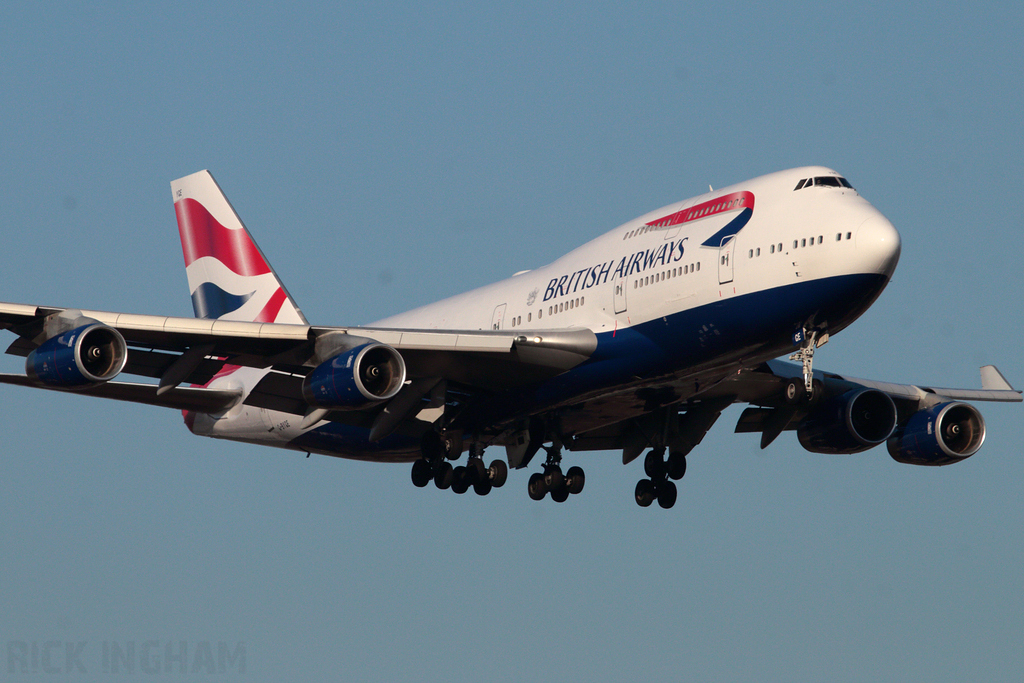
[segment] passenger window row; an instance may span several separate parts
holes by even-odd
[[[696,262],[690,264],[672,268],[661,272],[639,278],[634,280],[634,290],[672,278],[690,274],[700,270],[700,262]]]

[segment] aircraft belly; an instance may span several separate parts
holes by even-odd
[[[590,360],[548,381],[530,388],[509,392],[492,406],[493,423],[502,423],[521,416],[580,404],[593,399],[624,391],[635,392],[679,382],[681,376],[691,377],[701,372],[710,376],[771,359],[792,351],[792,336],[809,317],[828,322],[832,334],[843,329],[863,313],[888,282],[884,276],[861,274],[796,283],[714,302],[611,332],[598,334],[598,347]]]

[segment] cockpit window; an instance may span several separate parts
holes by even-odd
[[[799,181],[794,189],[794,191],[814,186],[823,187],[841,187],[850,189],[856,191],[844,177],[830,176],[824,176],[822,177],[809,178]]]

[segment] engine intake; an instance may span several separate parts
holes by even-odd
[[[377,342],[370,342],[343,352],[320,364],[304,380],[302,386],[303,397],[310,406],[340,410],[362,409],[394,397],[405,383],[406,370],[403,358],[394,348]]]
[[[98,323],[91,323],[51,337],[29,354],[26,360],[26,373],[34,380],[50,386],[73,389],[90,387],[107,382],[117,376],[123,369],[127,360],[127,345],[121,334],[114,328]]]
[[[798,429],[798,437],[801,444],[808,451],[827,454],[849,454],[864,451],[885,441],[893,432],[896,427],[898,415],[892,399],[885,393],[874,389],[863,388],[852,390],[827,402],[812,413]]]
[[[977,452],[983,444],[986,433],[984,420],[978,410],[969,404],[958,402],[946,402],[917,412],[888,440],[887,448],[892,458],[901,463],[925,466],[940,466],[961,462]]]

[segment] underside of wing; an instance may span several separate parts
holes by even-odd
[[[1,374],[0,383],[58,391],[96,397],[151,405],[179,410],[185,410],[208,413],[218,413],[226,410],[241,400],[241,391],[219,390],[196,387],[177,387],[158,396],[156,385],[133,383],[111,382],[70,392],[66,390],[33,382],[27,376],[19,375]]]

